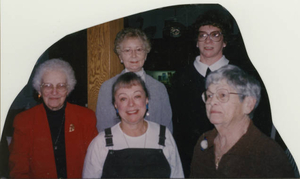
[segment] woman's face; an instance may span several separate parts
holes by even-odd
[[[119,55],[119,57],[122,63],[124,63],[125,68],[132,72],[137,72],[141,70],[142,69],[147,56],[147,54],[145,51],[143,41],[138,38],[125,38],[122,42],[120,46],[121,48],[121,52]]]
[[[209,37],[205,38],[207,39],[203,41],[197,41],[197,47],[199,48],[200,54],[200,60],[209,60],[213,63],[218,60],[223,56],[223,49],[226,45],[223,40],[223,36],[221,36],[221,40],[219,42],[215,42]],[[218,28],[210,25],[204,25],[206,26],[201,26],[199,29],[199,34],[202,33],[210,34],[213,32],[220,32],[222,31]]]
[[[209,85],[207,92],[207,93],[214,94],[212,98],[209,102],[206,102],[206,112],[210,122],[216,126],[221,126],[225,127],[231,124],[232,123],[237,122],[243,118],[247,112],[245,112],[245,99],[242,103],[239,98],[239,95],[235,94],[229,94],[229,99],[228,101],[223,103],[218,100],[217,98],[216,91],[221,89],[225,89],[230,93],[236,93],[238,92],[231,87],[230,87],[225,80],[223,80],[218,83]]]
[[[42,79],[42,85],[40,89],[41,90],[39,93],[42,97],[44,102],[48,108],[54,111],[61,109],[67,96],[68,92],[67,83],[67,79],[65,73],[58,71],[46,71],[43,76]]]
[[[118,109],[119,114],[121,118],[121,121],[130,124],[136,124],[143,121],[145,113],[146,113],[146,104],[148,103],[148,99],[141,85],[135,85],[129,88],[121,88],[117,90],[114,97],[115,97],[115,103],[114,105],[116,109]]]

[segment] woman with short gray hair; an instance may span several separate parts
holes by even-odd
[[[256,102],[254,108],[248,116],[252,119],[254,111],[258,105],[260,100],[261,94],[261,86],[259,82],[253,77],[249,75],[241,69],[236,66],[232,65],[227,65],[227,66],[218,70],[218,72],[211,74],[213,75],[208,76],[206,80],[205,87],[207,90],[209,85],[214,84],[220,83],[221,81],[225,79],[227,81],[228,85],[235,89],[239,94],[240,102],[241,100],[242,103],[246,96],[250,96],[255,98]],[[201,94],[204,95],[205,93]]]
[[[278,178],[289,177],[294,177],[293,169],[281,147],[273,140],[262,133],[252,122],[253,112],[260,100],[260,86],[259,82],[236,66],[232,65],[227,65],[209,74],[206,81],[206,91],[202,94],[202,98],[206,106],[206,111],[209,121],[216,127],[212,130],[204,133],[199,139],[194,149],[194,153],[191,168],[191,177],[196,178],[200,177],[209,178],[217,177],[220,178],[241,178],[248,177],[255,178],[274,177]]]
[[[9,161],[10,173],[10,178],[81,178],[84,159],[89,144],[97,134],[95,113],[92,110],[73,104],[67,102],[66,98],[74,88],[76,81],[73,69],[68,62],[58,59],[52,59],[46,61],[39,65],[33,78],[33,86],[43,100],[43,104],[40,104],[17,115],[14,120],[14,132],[12,142],[9,147],[10,151]]]
[[[99,91],[96,109],[97,124],[97,128],[99,132],[103,131],[105,129],[113,126],[119,122],[120,120],[112,103],[112,95],[111,91],[113,84],[117,79],[121,75],[128,72],[133,72],[140,76],[145,83],[149,92],[149,107],[146,119],[153,122],[166,126],[173,133],[172,112],[168,93],[165,85],[147,74],[143,68],[144,64],[151,49],[151,45],[149,40],[146,34],[141,29],[135,28],[125,28],[118,32],[116,36],[114,44],[115,45],[114,50],[118,56],[121,62],[125,68],[121,73],[111,78],[103,83]]]

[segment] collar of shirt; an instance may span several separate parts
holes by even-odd
[[[144,82],[145,82],[145,79],[146,73],[142,67],[142,70],[134,73],[138,74],[137,75],[141,77]],[[129,70],[125,68],[125,72],[131,72]]]
[[[228,65],[229,61],[224,55],[219,59],[219,60],[210,66],[207,65],[201,62],[200,61],[200,56],[197,56],[194,62],[194,65],[197,71],[203,76],[205,76],[208,66],[212,72],[213,71],[214,71],[226,65]]]

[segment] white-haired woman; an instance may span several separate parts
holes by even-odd
[[[42,63],[37,69],[33,81],[33,86],[42,98],[43,103],[19,114],[15,117],[14,124],[14,132],[12,142],[9,147],[10,151],[9,163],[10,171],[10,177],[15,178],[80,178],[82,174],[82,170],[85,156],[88,146],[92,139],[97,135],[96,122],[96,118],[93,111],[83,107],[66,102],[66,97],[74,88],[76,81],[73,69],[68,63],[60,59],[52,59]]]
[[[263,178],[274,177],[278,178],[289,177],[294,177],[293,170],[284,152],[276,142],[262,133],[256,126],[254,126],[252,121],[254,110],[257,106],[260,100],[260,94],[261,88],[259,82],[234,65],[227,65],[214,72],[210,73],[206,80],[206,91],[203,93],[202,98],[206,105],[206,112],[210,121],[216,128],[204,133],[199,139],[195,147],[191,168],[191,177],[200,178],[198,177],[211,178],[215,177],[222,178],[242,178],[246,177],[255,178]]]
[[[170,103],[169,98],[166,87],[160,82],[148,75],[146,73],[143,68],[144,63],[151,48],[150,42],[146,35],[142,30],[135,28],[125,28],[118,33],[115,39],[114,46],[115,44],[114,51],[118,56],[122,64],[124,64],[125,68],[121,73],[110,79],[104,82],[101,86],[98,96],[97,106],[96,110],[97,122],[97,128],[99,132],[103,131],[105,129],[113,126],[119,122],[120,120],[116,113],[114,106],[111,103],[112,96],[111,89],[113,84],[120,75],[127,72],[133,72],[140,76],[144,81],[151,97],[149,100],[149,104],[148,115],[146,117],[147,120],[166,126],[173,133],[172,112]]]

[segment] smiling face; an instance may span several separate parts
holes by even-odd
[[[147,54],[144,49],[144,45],[142,41],[138,38],[129,38],[131,37],[124,39],[120,46],[121,50],[120,54],[119,55],[120,60],[124,63],[125,68],[132,72],[137,72],[141,70],[142,69],[147,56]]]
[[[208,37],[203,41],[197,41],[197,47],[199,48],[200,54],[200,58],[201,62],[206,64],[209,65],[213,64],[214,63],[220,59],[223,55],[223,48],[226,47],[226,43],[223,40],[223,36],[222,36],[220,41],[219,42],[215,42]],[[201,26],[199,29],[199,35],[201,32],[204,33],[209,34],[212,32],[217,31],[221,32],[222,31],[218,28],[210,25],[204,25],[206,26]]]
[[[228,102],[223,103],[218,100],[216,96],[217,95],[213,95],[213,97],[210,101],[210,102],[206,103],[206,112],[210,122],[216,126],[227,126],[231,124],[231,123],[235,123],[243,119],[243,117],[249,113],[246,103],[245,99],[242,103],[239,98],[239,95],[234,94],[231,94],[230,93]],[[231,86],[229,86],[225,80],[223,80],[216,84],[212,84],[209,86],[207,91],[210,93],[216,93],[217,90],[224,89],[228,90],[228,92],[233,93],[237,93],[236,89],[235,91]]]
[[[53,90],[46,89],[45,87],[41,87],[41,91],[39,93],[42,97],[45,104],[48,108],[54,111],[61,109],[63,106],[68,93],[68,89],[66,87],[65,89],[67,90],[62,90],[62,88],[59,90],[57,90],[57,85],[66,84],[67,82],[66,74],[60,71],[46,71],[43,76],[42,79],[42,84],[48,84],[53,85]]]
[[[115,101],[114,105],[116,109],[118,109],[119,114],[121,118],[122,122],[124,122],[131,125],[137,124],[141,122],[143,122],[144,116],[146,112],[146,104],[148,103],[148,99],[141,85],[134,85],[129,88],[121,88],[117,90],[114,97],[115,97]]]

